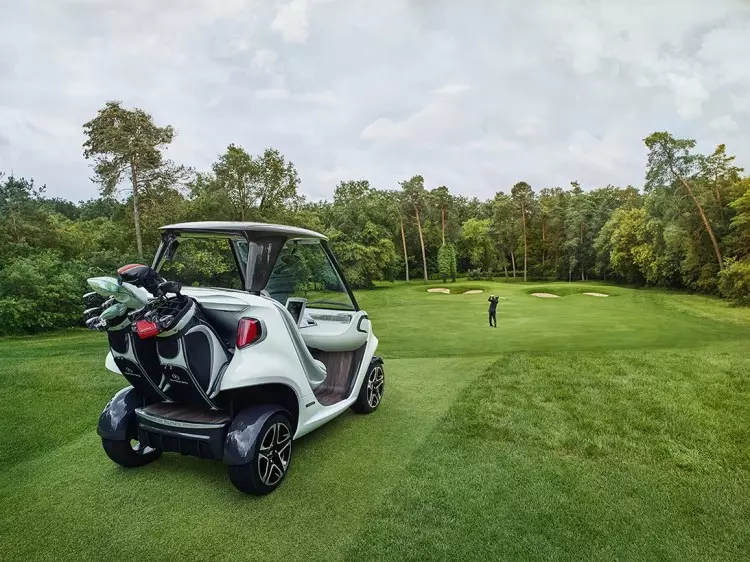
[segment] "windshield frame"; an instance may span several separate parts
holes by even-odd
[[[194,232],[166,231],[162,234],[162,238],[152,263],[152,268],[159,272],[167,258],[171,259],[178,250],[180,240],[189,238],[208,239],[221,239],[228,240],[242,284],[246,291],[258,295],[266,288],[269,278],[283,247],[291,240],[302,240],[320,244],[331,266],[337,275],[353,306],[353,312],[358,312],[360,308],[340,265],[336,259],[327,240],[313,237],[287,236],[276,233],[246,231]],[[243,260],[238,245],[241,241],[248,245],[247,259]],[[214,287],[221,289],[230,289],[222,287]]]

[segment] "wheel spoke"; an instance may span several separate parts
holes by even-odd
[[[281,467],[274,463],[269,473],[269,480],[267,483],[268,485],[272,485],[280,480],[284,473]],[[277,474],[277,477],[272,480],[274,474],[274,470]]]
[[[291,448],[291,441],[287,441],[278,451],[278,455],[283,458],[283,456],[282,456],[285,452]]]
[[[290,440],[291,436],[286,426],[282,424],[277,424],[277,428],[276,435],[277,435],[276,442],[278,444],[282,444]]]
[[[285,423],[280,422],[269,427],[261,442],[258,454],[258,471],[261,481],[268,486],[275,486],[283,477],[287,468],[291,454],[291,449],[292,437],[290,429]]]
[[[273,464],[270,459],[266,457],[262,457],[263,463],[261,463],[259,458],[258,467],[259,475],[262,482],[267,483]],[[265,467],[263,469],[262,466],[264,463]]]

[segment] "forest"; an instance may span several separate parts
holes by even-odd
[[[81,298],[87,277],[113,274],[117,267],[128,262],[149,262],[158,242],[160,225],[191,220],[261,221],[302,226],[327,235],[351,285],[358,289],[374,287],[374,281],[449,282],[462,275],[470,279],[536,280],[600,280],[638,286],[666,287],[721,296],[739,305],[750,305],[750,181],[723,143],[708,155],[697,152],[695,140],[676,138],[667,132],[654,132],[643,140],[648,151],[642,187],[606,185],[585,191],[576,180],[566,187],[530,185],[521,179],[513,186],[498,186],[498,192],[489,201],[460,195],[461,186],[427,185],[418,173],[392,186],[373,186],[365,179],[341,179],[330,201],[307,202],[300,192],[301,179],[293,163],[278,150],[270,147],[257,156],[231,143],[207,171],[167,159],[167,150],[177,134],[171,125],[157,124],[149,113],[110,101],[82,127],[86,139],[81,155],[90,162],[100,197],[76,202],[46,196],[46,186],[0,169],[0,334],[20,334],[81,325]],[[208,248],[189,257],[196,273],[230,267]]]

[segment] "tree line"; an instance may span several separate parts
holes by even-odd
[[[709,155],[697,152],[695,140],[675,138],[667,132],[655,132],[644,140],[649,153],[643,187],[609,185],[586,191],[574,180],[567,188],[530,185],[522,180],[486,200],[465,197],[445,186],[426,186],[422,175],[414,175],[387,190],[360,179],[339,182],[330,201],[309,202],[300,193],[300,177],[292,162],[273,147],[255,155],[231,143],[208,170],[198,171],[167,158],[168,147],[177,135],[173,126],[157,125],[147,112],[110,101],[83,128],[86,138],[82,153],[92,163],[93,179],[100,187],[100,197],[78,203],[46,196],[44,185],[0,172],[0,333],[22,333],[80,324],[80,298],[87,276],[112,274],[119,265],[132,261],[148,261],[158,242],[158,226],[186,220],[232,220],[274,222],[304,227],[326,233],[351,285],[366,289],[379,280],[454,280],[461,274],[471,279],[540,280],[601,280],[638,285],[671,287],[727,297],[740,304],[750,304],[750,180],[722,144]],[[193,256],[195,271],[216,267],[215,258],[209,252]]]

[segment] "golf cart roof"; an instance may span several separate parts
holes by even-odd
[[[170,232],[229,234],[252,233],[271,235],[279,235],[289,238],[313,238],[323,240],[327,240],[326,236],[310,230],[291,226],[256,222],[216,221],[200,221],[168,225],[160,228],[161,231]]]

